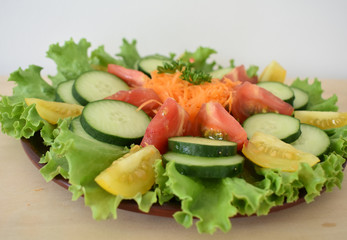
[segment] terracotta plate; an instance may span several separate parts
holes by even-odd
[[[175,201],[171,201],[162,205],[156,204],[153,205],[148,213],[141,212],[138,208],[136,202],[131,200],[123,200],[120,204],[118,208],[124,210],[146,214],[158,216],[171,217],[177,211],[181,211],[179,202]],[[40,158],[48,149],[43,145],[42,140],[39,136],[35,135],[35,136],[29,139],[21,139],[21,142],[24,149],[29,158],[36,167],[39,169],[44,165],[39,163]],[[302,193],[300,197],[297,201],[290,203],[286,203],[280,206],[276,206],[271,209],[269,213],[292,207],[298,204],[304,203],[305,201]],[[52,180],[59,185],[67,189],[70,186],[67,180],[59,176]],[[235,215],[234,217],[245,217],[242,215]]]

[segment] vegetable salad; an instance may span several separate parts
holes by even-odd
[[[12,72],[8,80],[16,83],[12,96],[1,96],[0,107],[1,132],[18,139],[31,137],[38,132],[49,149],[41,158],[40,163],[46,164],[39,170],[47,182],[59,175],[68,180],[73,201],[84,195],[85,205],[90,207],[94,219],[117,218],[117,208],[123,199],[134,199],[141,211],[148,212],[153,204],[162,204],[172,201],[180,202],[181,209],[173,215],[176,222],[187,228],[194,224],[193,218],[197,218],[196,227],[199,232],[211,234],[219,229],[227,233],[231,228],[230,218],[236,215],[267,215],[272,207],[297,201],[303,192],[306,203],[310,203],[325,189],[330,192],[335,186],[340,188],[343,177],[343,165],[347,156],[347,130],[346,123],[336,126],[330,126],[327,131],[328,147],[320,156],[310,156],[312,164],[304,161],[289,172],[275,164],[263,164],[271,157],[276,160],[281,157],[271,146],[282,146],[297,155],[296,148],[283,141],[273,136],[259,137],[259,131],[254,138],[247,138],[242,123],[259,110],[284,114],[292,117],[294,108],[271,94],[272,102],[278,102],[281,107],[272,109],[269,104],[260,99],[268,99],[270,95],[266,90],[264,97],[255,98],[254,89],[258,80],[283,82],[286,72],[275,63],[271,63],[268,68],[280,68],[273,72],[265,71],[258,77],[258,67],[253,65],[246,69],[243,65],[235,67],[234,60],[230,60],[230,66],[220,66],[209,57],[217,51],[201,46],[195,52],[185,51],[176,62],[175,54],[160,57],[162,64],[153,72],[148,73],[140,63],[148,56],[141,56],[136,47],[136,41],[129,42],[124,39],[118,54],[111,55],[101,46],[88,53],[91,44],[84,38],[77,42],[69,40],[64,45],[54,44],[50,46],[46,56],[57,64],[57,74],[49,77],[50,83],[46,82],[40,74],[42,67],[34,65]],[[115,93],[118,100],[127,101],[123,91],[136,96],[156,95],[150,101],[139,104],[137,111],[144,111],[150,122],[141,142],[114,145],[97,134],[93,137],[84,137],[73,131],[89,120],[82,113],[89,105],[78,102],[64,103],[57,96],[58,86],[64,83],[72,83],[85,73],[96,70],[116,74],[120,69],[132,70],[130,79],[123,78],[127,85],[124,90]],[[175,161],[164,160],[175,155],[168,144],[170,137],[189,135],[222,141],[235,142],[231,159],[238,164],[238,172],[232,171],[231,175],[219,177],[216,171],[212,178],[196,175],[182,174],[175,165]],[[323,100],[321,84],[316,78],[313,83],[298,78],[290,86],[306,93],[308,98],[304,110],[333,114],[343,122],[344,117],[337,112],[337,95]],[[171,133],[167,135],[159,131],[168,109],[175,112],[174,116],[179,116],[177,128],[170,127]],[[259,144],[265,144],[263,139],[267,139],[268,152],[253,154]],[[213,89],[209,94],[195,94],[190,88]],[[109,176],[123,176],[123,180],[110,184]],[[168,94],[185,89],[181,98]],[[253,155],[261,155],[262,159],[251,160]],[[143,92],[142,88],[151,89],[151,93]],[[110,102],[115,96],[104,96]],[[187,163],[183,154],[182,167]],[[51,121],[50,115],[59,116]],[[169,87],[173,80],[179,82]],[[133,97],[131,104],[137,104]],[[295,132],[297,137],[303,133]],[[328,117],[321,122],[328,122]],[[238,101],[236,95],[242,96]],[[219,160],[223,157],[213,156]],[[203,161],[202,156],[197,161]],[[225,122],[230,123],[227,128]]]

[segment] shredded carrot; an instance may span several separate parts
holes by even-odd
[[[151,100],[148,100],[140,105],[136,110],[137,111],[139,111],[144,107],[149,104],[153,102],[157,103],[158,105],[162,105],[162,103],[154,99],[149,99]]]
[[[151,79],[149,79],[145,82],[144,87],[153,89],[158,95],[163,102],[170,97],[175,99],[189,114],[191,120],[193,120],[203,104],[212,101],[216,101],[220,103],[230,112],[231,110],[233,98],[232,97],[232,91],[234,87],[240,84],[240,82],[234,82],[226,78],[222,80],[216,79],[212,79],[210,83],[208,82],[198,85],[194,85],[180,78],[181,73],[177,72],[173,74],[161,73],[160,74],[156,71],[151,72]]]

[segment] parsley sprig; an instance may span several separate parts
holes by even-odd
[[[167,62],[162,66],[157,67],[158,73],[168,73],[172,74],[176,72],[177,71],[181,72],[182,74],[180,78],[189,82],[195,85],[199,85],[205,82],[211,82],[212,77],[210,74],[199,71],[193,69],[190,63],[185,62],[181,61],[170,61],[172,62]]]

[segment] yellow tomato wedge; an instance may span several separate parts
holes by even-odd
[[[141,148],[137,145],[132,148],[130,152],[112,163],[112,165],[99,174],[95,179],[98,185],[108,192],[114,195],[119,195],[126,198],[133,198],[139,193],[143,194],[150,190],[155,182],[155,171],[153,165],[156,159],[162,159],[159,151],[152,145]]]
[[[25,101],[28,106],[34,104],[36,104],[35,108],[39,115],[48,122],[52,124],[56,124],[57,123],[59,119],[63,119],[69,117],[74,117],[79,116],[82,112],[83,108],[84,107],[76,104],[71,104],[59,102],[47,101],[41,99],[33,98],[25,98]]]
[[[343,126],[347,125],[347,112],[336,112],[314,111],[295,111],[294,114],[295,118],[299,119],[301,123],[304,123],[316,126],[317,127],[324,130],[327,129],[343,127]]]
[[[260,132],[256,132],[251,138],[248,143],[245,144],[242,150],[243,154],[251,161],[259,166],[266,168],[277,169],[288,172],[293,172],[299,169],[300,163],[305,162],[312,166],[319,162],[319,158],[312,154],[308,153],[298,150],[291,145],[286,143],[275,137],[271,135]]]
[[[286,75],[286,71],[278,62],[274,61],[273,61],[264,69],[259,78],[259,82],[268,81],[272,81],[284,83]]]

